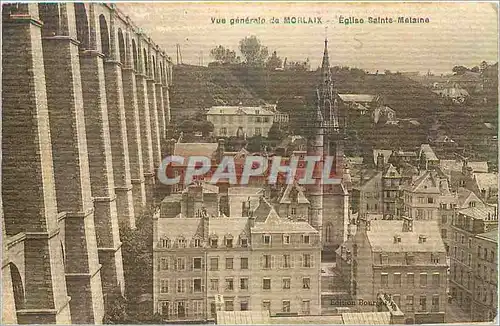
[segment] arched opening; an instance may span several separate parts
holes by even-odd
[[[62,241],[60,242],[61,248],[62,259],[64,266],[66,266],[65,253],[65,249],[63,245]]]
[[[99,17],[99,22],[101,42],[101,51],[105,56],[109,56],[110,54],[109,38],[109,34],[107,24],[105,17],[101,14]]]
[[[147,74],[148,74],[148,56],[146,50],[147,49],[143,49],[143,53],[144,69],[144,73]]]
[[[164,75],[162,62],[160,61],[159,65],[160,71],[160,82],[162,82],[163,84],[164,79]]]
[[[155,58],[156,57],[152,56],[152,70],[151,74],[153,78],[155,78],[156,72],[156,65]]]
[[[120,62],[123,64],[125,64],[126,59],[125,54],[125,44],[123,34],[121,30],[122,29],[118,29],[118,42],[119,48]]]
[[[20,310],[25,308],[25,303],[24,288],[21,276],[18,269],[13,263],[9,263],[13,288],[13,291],[16,311]]]
[[[59,4],[55,3],[43,3],[38,5],[40,19],[42,20],[43,24],[42,32],[44,36],[53,36],[60,35],[60,11]]]
[[[137,52],[137,48],[136,45],[135,40],[132,40],[132,47],[133,65],[134,69],[137,70],[138,68]]]
[[[86,49],[90,48],[90,35],[89,30],[88,19],[84,3],[75,3],[74,7],[75,7],[76,26],[77,32],[77,38],[80,43],[80,47]]]

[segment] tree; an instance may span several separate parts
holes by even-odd
[[[258,135],[247,139],[248,141],[247,146],[247,150],[251,152],[258,152],[262,151],[263,147],[263,143],[264,141],[262,136]]]
[[[267,47],[263,46],[256,36],[249,36],[251,37],[246,37],[240,41],[239,46],[240,51],[245,59],[245,63],[249,66],[263,66],[269,54]]]
[[[269,140],[278,141],[282,140],[286,135],[279,127],[280,126],[276,123],[273,123],[273,124],[269,130],[268,134],[268,138]]]
[[[472,72],[478,73],[480,70],[481,69],[477,66],[475,66],[469,70]]]
[[[267,61],[267,68],[271,70],[275,70],[277,68],[281,68],[282,66],[282,62],[281,58],[277,56],[277,52],[275,51],[274,51]]]
[[[470,70],[467,67],[463,66],[454,66],[452,70],[456,75],[460,75],[465,73],[466,72]]]
[[[219,45],[211,50],[210,53],[211,57],[219,64],[225,65],[226,64],[235,64],[239,63],[240,59],[240,57],[236,55],[236,52],[232,50],[226,48],[221,45]]]

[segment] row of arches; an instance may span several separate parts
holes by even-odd
[[[74,3],[74,9],[76,24],[77,39],[82,49],[90,49],[95,48],[106,57],[111,57],[114,53],[110,36],[110,30],[107,19],[104,14],[99,14],[97,28],[88,23],[90,22],[89,16],[92,17],[95,9],[90,6],[94,4]],[[139,49],[133,37],[130,44],[128,33],[124,33],[122,29],[118,27],[116,35],[118,45],[116,59],[123,64],[131,64],[136,71],[142,71],[153,78],[161,79],[161,81],[168,82],[169,73],[166,69],[166,65],[161,60],[158,62],[157,57],[146,48]],[[65,21],[66,11],[66,4],[48,3],[39,4],[39,10],[40,16],[44,24],[44,31],[45,35],[50,36],[60,35],[67,26],[63,26]],[[95,33],[93,33],[94,28],[97,32],[101,42],[97,42]]]

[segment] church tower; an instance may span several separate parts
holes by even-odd
[[[310,224],[320,232],[323,255],[322,259],[333,254],[336,248],[345,241],[348,216],[348,193],[343,183],[334,185],[322,185],[321,176],[325,157],[329,156],[333,157],[333,163],[332,170],[337,178],[343,178],[344,169],[341,124],[339,120],[338,97],[335,89],[329,62],[328,45],[328,40],[325,39],[323,56],[319,84],[316,89],[316,105],[308,137],[307,155],[324,157],[316,167],[314,176],[316,183],[307,186],[307,195],[310,202],[309,215]]]

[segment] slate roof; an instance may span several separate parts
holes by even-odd
[[[255,222],[253,227],[251,228],[251,232],[260,233],[317,233],[318,231],[312,227],[309,223],[300,221],[293,221],[279,217],[273,207],[264,221],[265,222]]]
[[[182,193],[188,193],[190,188],[198,187],[202,187],[202,189],[203,193],[207,193],[218,194],[219,192],[219,187],[215,185],[210,184],[205,182],[203,182],[199,184],[192,184],[187,187],[184,189],[183,189]]]
[[[471,207],[459,210],[458,212],[461,214],[480,220],[488,220],[488,212],[490,215],[490,217],[493,217],[496,212],[496,206],[486,205],[483,207]]]
[[[476,182],[478,186],[479,190],[485,189],[489,189],[489,188],[498,190],[498,173],[474,173],[473,175]]]
[[[342,318],[343,324],[362,325],[386,325],[391,324],[390,321],[391,312],[360,312],[358,313],[342,313]]]
[[[254,219],[255,217],[255,222],[264,222],[267,218],[270,212],[271,212],[272,206],[266,199],[262,198],[261,199],[258,206],[254,211],[253,214]]]
[[[488,232],[479,234],[478,233],[477,237],[482,238],[493,241],[493,242],[498,243],[498,239],[499,231],[498,229],[495,229]]]
[[[440,167],[444,173],[448,174],[452,171],[456,171],[461,172],[462,170],[463,162],[460,160],[440,160]],[[484,173],[488,172],[488,166],[487,162],[484,162],[481,161],[477,162],[468,162],[466,166],[471,167],[473,172],[484,172]]]
[[[430,146],[429,144],[422,144],[421,146],[420,153],[424,152],[426,160],[430,160],[434,161],[439,160]]]
[[[463,187],[459,187],[457,191],[458,199],[457,207],[460,209],[461,208],[468,208],[468,203],[470,200],[474,200],[477,202],[476,206],[481,205],[479,206],[484,206],[484,203],[479,199],[475,193],[470,190]]]
[[[263,107],[256,107],[234,106],[214,106],[207,110],[207,115],[236,115],[240,114],[244,115],[274,115],[275,113],[268,109]]]
[[[198,156],[212,157],[218,147],[218,143],[175,143],[174,150],[174,155],[183,157]]]
[[[223,238],[227,235],[231,235],[236,239],[240,234],[245,233],[249,236],[248,229],[248,217],[211,217],[209,220],[209,237],[216,235],[219,239]]]
[[[177,218],[162,218],[158,219],[157,229],[157,233],[158,239],[167,238],[174,241],[176,239],[183,237],[189,242],[192,239],[197,235],[198,228],[201,226],[202,218],[186,218],[179,214]]]
[[[441,236],[439,227],[437,221],[413,221],[413,232],[403,232],[403,225],[404,221],[400,220],[372,220],[370,223],[370,230],[366,232],[369,241],[372,247],[372,252],[445,252],[445,248]],[[400,243],[394,243],[394,236],[402,237]],[[422,235],[426,237],[426,241],[419,244],[419,237]]]
[[[270,324],[270,320],[269,311],[217,311],[217,324],[224,325],[234,325],[257,324]]]
[[[281,204],[287,204],[291,203],[290,193],[293,187],[297,190],[297,202],[300,204],[309,204],[309,200],[306,197],[304,193],[304,189],[300,186],[294,182],[294,183],[290,184],[289,183],[283,192],[281,198],[279,202]]]
[[[373,149],[373,161],[376,166],[378,154],[381,153],[383,154],[384,158],[384,164],[388,164],[387,163],[392,153],[392,150],[388,149]]]
[[[345,102],[371,102],[378,97],[376,95],[364,94],[338,94],[339,97]]]

